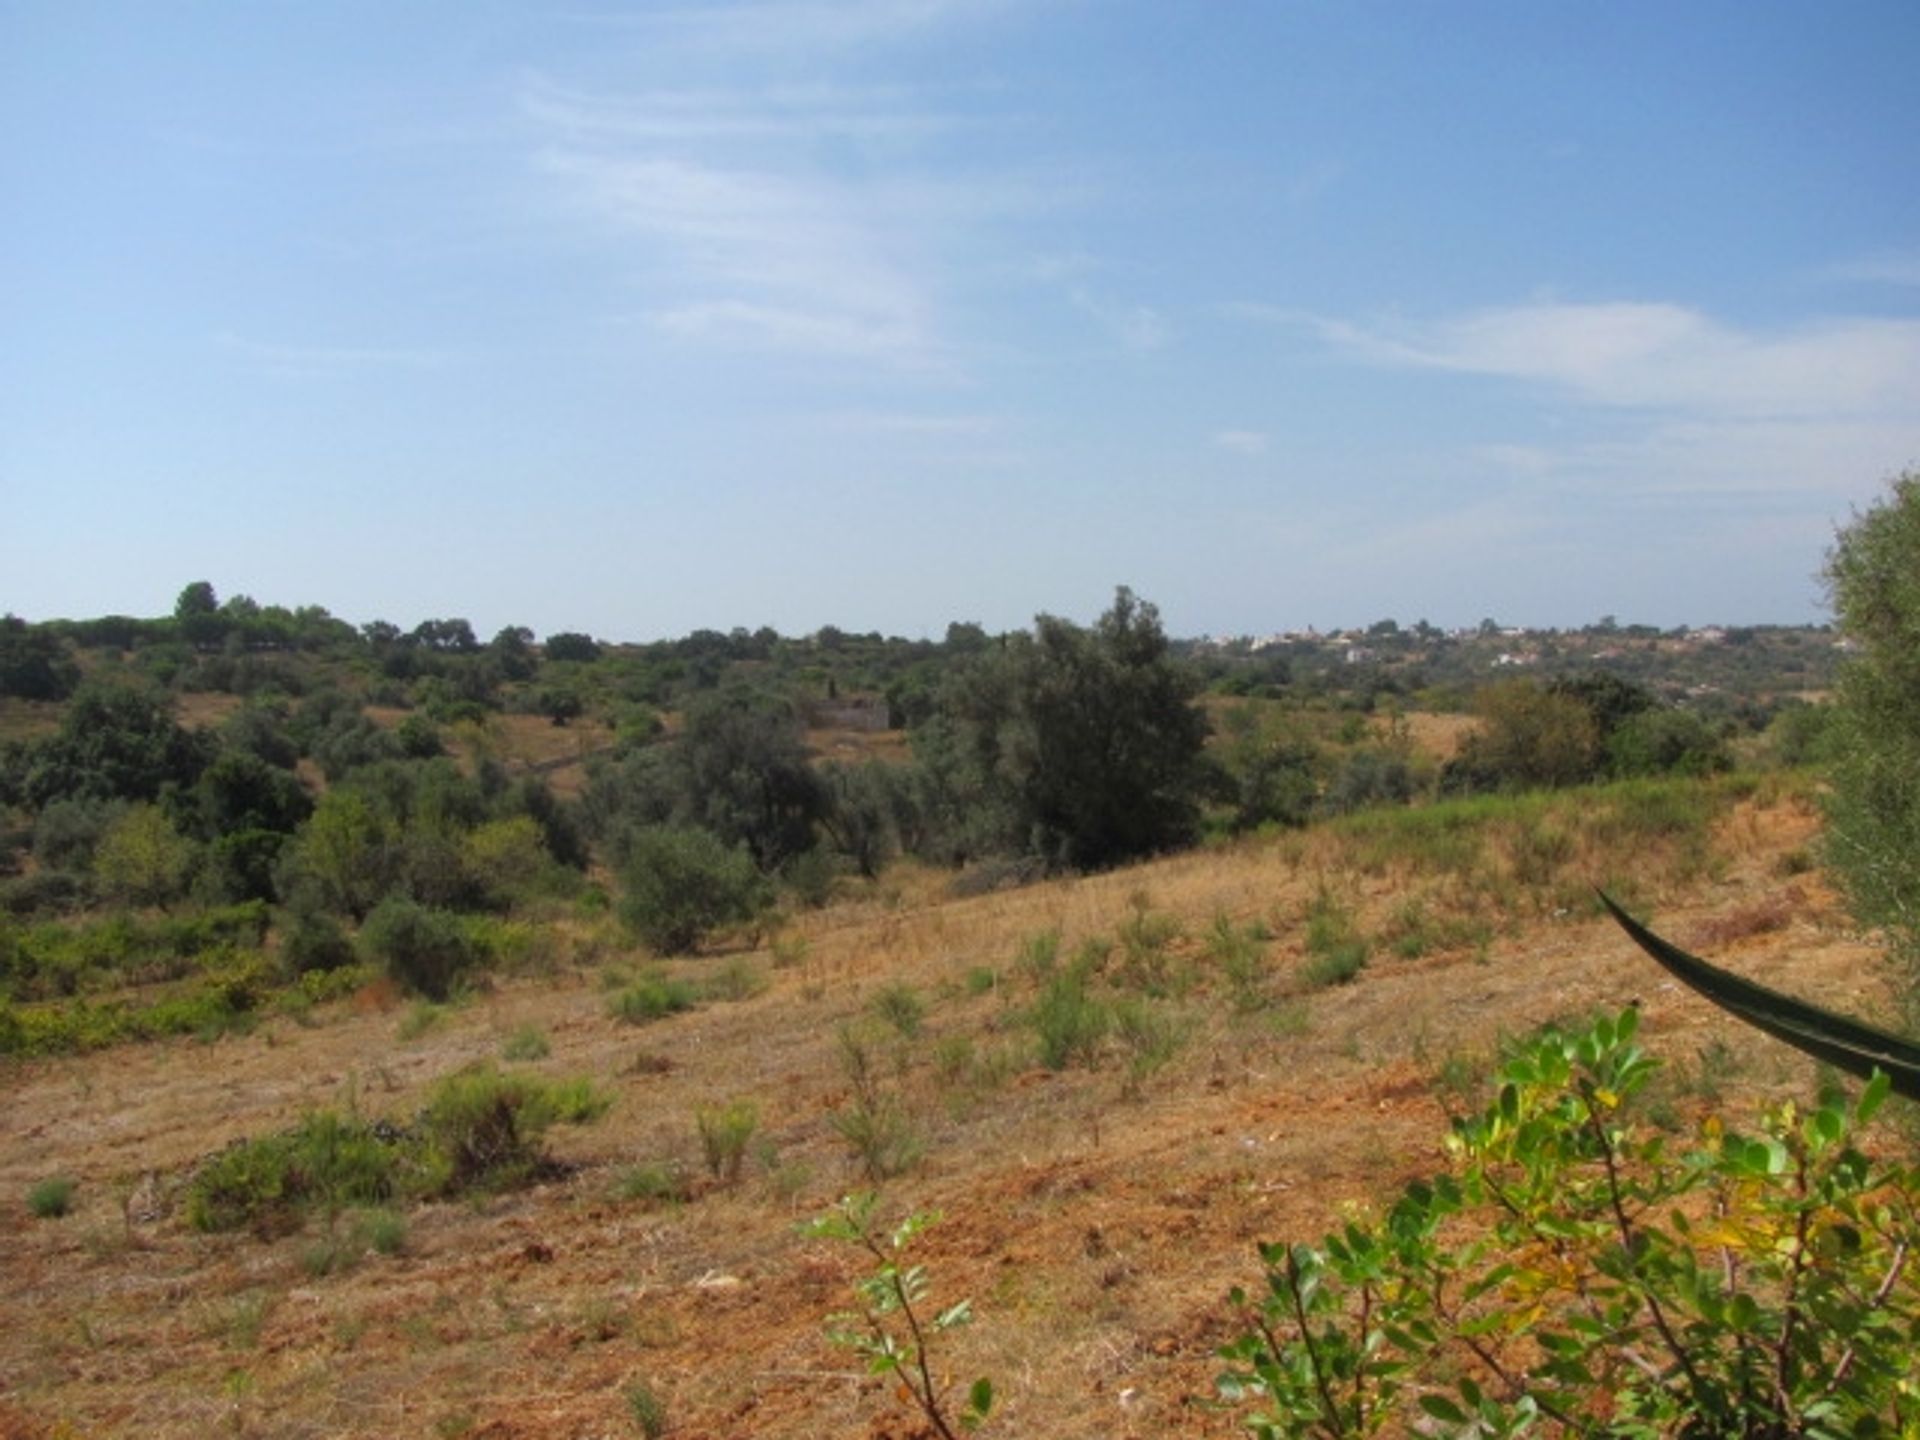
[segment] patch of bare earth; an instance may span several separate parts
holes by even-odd
[[[342,1005],[306,1027],[275,1019],[244,1038],[136,1047],[15,1068],[0,1076],[0,1194],[14,1234],[0,1253],[0,1434],[339,1436],[583,1437],[639,1434],[626,1396],[641,1383],[662,1403],[675,1437],[851,1437],[917,1434],[897,1400],[822,1336],[824,1318],[848,1305],[857,1257],[796,1228],[863,1180],[830,1118],[850,1097],[835,1028],[866,1014],[883,983],[910,982],[928,1001],[924,1032],[884,1068],[927,1147],[923,1162],[883,1187],[888,1212],[943,1211],[924,1243],[936,1302],[973,1296],[977,1321],[944,1343],[937,1366],[958,1384],[988,1373],[1002,1398],[989,1434],[1063,1437],[1232,1436],[1241,1426],[1212,1400],[1217,1348],[1232,1332],[1225,1291],[1256,1276],[1255,1240],[1309,1235],[1440,1163],[1446,1109],[1500,1039],[1553,1018],[1639,1001],[1648,1045],[1682,1077],[1713,1071],[1734,1100],[1806,1087],[1804,1066],[1677,988],[1602,920],[1519,905],[1489,940],[1402,959],[1381,945],[1354,984],[1310,992],[1298,983],[1304,914],[1318,889],[1338,887],[1367,931],[1385,924],[1412,881],[1348,868],[1317,839],[1190,854],[1123,872],[955,901],[913,870],[795,924],[807,946],[744,955],[769,981],[765,992],[636,1028],[611,1018],[599,975],[586,968],[499,984],[411,1042],[397,1038],[401,1010]],[[325,1226],[280,1239],[193,1233],[178,1212],[180,1186],[194,1164],[236,1136],[269,1132],[322,1105],[405,1117],[434,1077],[498,1051],[524,1025],[549,1037],[543,1074],[596,1076],[619,1100],[599,1125],[553,1134],[565,1175],[521,1193],[412,1209],[404,1252],[317,1277],[302,1260]],[[1671,888],[1649,873],[1640,896],[1663,928],[1752,977],[1872,1016],[1885,1008],[1873,951],[1848,933],[1831,893],[1781,860],[1807,843],[1814,822],[1802,807],[1746,805],[1721,824],[1708,877]],[[1058,928],[1064,955],[1086,935],[1115,933],[1141,903],[1178,918],[1184,1047],[1129,1100],[1117,1065],[1052,1074],[1024,1059],[995,1073],[982,1057],[1031,1053],[1030,989],[1013,962],[1027,936]],[[1201,940],[1217,913],[1272,929],[1270,1002],[1236,1010]],[[733,1096],[755,1100],[765,1140],[733,1187],[704,1174],[694,1109]],[[677,1204],[619,1198],[621,1175],[643,1161],[678,1166],[692,1192]],[[27,1188],[54,1173],[77,1178],[76,1213],[58,1221],[27,1218]],[[698,978],[739,956],[677,962],[673,972]]]

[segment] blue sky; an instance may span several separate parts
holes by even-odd
[[[1128,583],[1181,635],[1365,623],[1797,622],[1825,617],[1817,571],[1835,528],[1920,456],[1920,5],[1311,3],[1222,0],[743,0],[739,3],[0,2],[0,607],[29,617],[166,612],[184,582],[407,625],[434,615],[633,640],[736,625],[937,635],[955,618],[1012,628],[1041,610],[1088,620]]]

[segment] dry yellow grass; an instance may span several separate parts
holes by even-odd
[[[1254,1240],[1309,1233],[1437,1162],[1447,1078],[1510,1034],[1552,1018],[1640,1000],[1648,1045],[1683,1066],[1711,1040],[1737,1057],[1736,1090],[1759,1095],[1806,1084],[1801,1064],[1672,986],[1603,921],[1535,899],[1365,858],[1356,840],[1328,830],[1183,855],[1119,872],[954,901],[939,874],[904,865],[825,910],[798,915],[763,948],[673,963],[672,973],[697,979],[735,962],[764,974],[764,992],[637,1028],[610,1018],[600,970],[585,964],[500,984],[410,1042],[396,1038],[402,1012],[366,1003],[211,1044],[154,1045],[12,1068],[0,1080],[0,1199],[16,1219],[0,1267],[9,1320],[0,1328],[1,1432],[171,1436],[612,1435],[636,1433],[623,1393],[642,1381],[665,1403],[676,1437],[913,1435],[895,1401],[822,1338],[822,1318],[847,1304],[854,1257],[798,1234],[795,1223],[863,1182],[829,1117],[849,1099],[835,1030],[865,1017],[882,985],[911,984],[928,1003],[923,1038],[882,1068],[927,1145],[922,1164],[885,1185],[886,1208],[944,1211],[925,1246],[937,1298],[974,1297],[978,1320],[942,1353],[943,1373],[993,1375],[1003,1398],[990,1434],[1063,1437],[1238,1434],[1235,1417],[1212,1407],[1213,1349],[1228,1336],[1225,1290],[1255,1275]],[[191,1233],[168,1203],[201,1156],[328,1104],[405,1117],[434,1078],[499,1048],[527,1025],[551,1042],[541,1074],[598,1076],[619,1102],[597,1127],[556,1133],[567,1175],[523,1193],[413,1210],[405,1253],[316,1278],[301,1263],[318,1230],[276,1241]],[[1722,917],[1768,915],[1742,931],[1734,961],[1744,973],[1871,1015],[1880,1005],[1873,960],[1813,878],[1780,879],[1780,857],[1805,845],[1815,822],[1802,802],[1761,795],[1718,823],[1709,865],[1690,871],[1643,843],[1629,875],[1665,929],[1693,935]],[[1185,1045],[1127,1101],[1118,1064],[1054,1074],[1034,1067],[1018,953],[1036,932],[1059,930],[1063,956],[1089,935],[1112,936],[1143,907],[1179,922],[1170,952]],[[1479,916],[1492,934],[1402,957],[1382,942],[1355,984],[1310,992],[1300,982],[1304,917],[1321,892],[1341,897],[1366,935],[1388,936],[1414,896],[1440,916]],[[694,1109],[735,1096],[756,1101],[766,1141],[737,1187],[715,1185],[700,1167]],[[1216,914],[1270,928],[1271,1004],[1237,1011],[1203,941]],[[642,1161],[679,1167],[692,1195],[677,1205],[619,1198],[620,1176]],[[59,1222],[26,1219],[27,1187],[56,1172],[78,1178],[77,1213]],[[1620,873],[1624,860],[1581,841],[1561,862],[1584,879]],[[619,942],[582,932],[570,953]]]

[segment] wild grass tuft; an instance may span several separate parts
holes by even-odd
[[[35,1183],[28,1191],[27,1202],[29,1210],[37,1219],[61,1219],[70,1213],[77,1182],[68,1176],[52,1176]]]

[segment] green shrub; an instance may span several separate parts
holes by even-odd
[[[717,1180],[730,1185],[738,1181],[748,1144],[758,1125],[758,1109],[750,1100],[733,1100],[723,1105],[699,1106],[694,1114],[707,1170]]]
[[[637,1379],[628,1387],[625,1393],[630,1416],[645,1440],[657,1440],[668,1433],[669,1419],[666,1404],[646,1381]]]
[[[1058,1071],[1076,1063],[1090,1069],[1096,1066],[1112,1019],[1107,1007],[1089,993],[1088,980],[1077,968],[1058,973],[1045,986],[1029,1015],[1038,1039],[1040,1062],[1049,1070]]]
[[[1245,1421],[1254,1436],[1421,1434],[1511,1436],[1533,1429],[1592,1436],[1850,1436],[1910,1434],[1920,1422],[1920,1294],[1906,1272],[1919,1232],[1920,1170],[1870,1159],[1858,1137],[1890,1088],[1877,1077],[1854,1106],[1829,1098],[1805,1113],[1783,1106],[1746,1136],[1711,1122],[1703,1143],[1676,1154],[1634,1109],[1654,1065],[1633,1044],[1637,1016],[1631,1009],[1571,1037],[1549,1032],[1517,1052],[1499,1074],[1497,1096],[1481,1115],[1454,1123],[1449,1171],[1411,1184],[1383,1217],[1356,1217],[1316,1244],[1262,1244],[1263,1285],[1232,1295],[1248,1323],[1223,1353],[1233,1366],[1220,1380],[1225,1398],[1252,1408]]]
[[[459,978],[481,958],[459,916],[446,910],[428,908],[406,898],[389,897],[372,909],[363,926],[359,937],[370,957],[382,965],[390,977],[409,990],[436,1001],[447,999]]]
[[[708,998],[736,1002],[746,1000],[764,992],[768,984],[766,976],[752,960],[742,955],[734,955],[719,963],[705,978],[701,988]]]
[[[433,1088],[416,1123],[408,1128],[319,1110],[285,1132],[237,1141],[199,1166],[186,1187],[186,1216],[192,1227],[206,1232],[250,1228],[264,1235],[294,1231],[312,1209],[333,1215],[350,1208],[381,1207],[406,1196],[447,1195],[471,1189],[501,1189],[537,1176],[547,1164],[538,1139],[554,1123],[584,1123],[602,1115],[612,1099],[585,1079],[557,1082],[500,1073],[483,1064],[448,1075]],[[404,1226],[397,1231],[377,1214],[367,1222],[365,1244],[386,1253],[404,1243]]]
[[[1265,1002],[1264,988],[1267,977],[1264,931],[1257,923],[1243,928],[1235,926],[1229,916],[1221,912],[1216,914],[1206,937],[1207,950],[1227,981],[1234,1007],[1243,1011],[1259,1009]]]
[[[391,1141],[373,1126],[325,1110],[311,1113],[295,1128],[266,1138],[238,1140],[200,1167],[188,1185],[186,1204],[187,1221],[197,1230],[222,1231],[248,1227],[267,1233],[296,1228],[303,1210],[323,1206],[378,1205],[396,1195],[405,1158]]]
[[[70,1177],[54,1176],[35,1183],[28,1191],[27,1200],[29,1210],[36,1218],[45,1219],[61,1218],[70,1213],[77,1182]]]
[[[925,1018],[926,1006],[925,1000],[913,986],[903,981],[886,984],[875,994],[870,1007],[875,1015],[898,1032],[902,1038],[910,1040],[919,1036]]]
[[[660,972],[648,972],[615,994],[609,1003],[610,1012],[617,1018],[631,1024],[645,1023],[695,1008],[697,996],[693,986],[684,981],[671,978]]]
[[[859,1311],[830,1318],[828,1338],[862,1356],[869,1374],[891,1376],[897,1394],[912,1401],[931,1427],[917,1432],[954,1440],[956,1429],[974,1431],[987,1419],[995,1399],[991,1381],[982,1376],[969,1386],[965,1402],[955,1411],[947,1397],[948,1382],[934,1377],[946,1369],[929,1354],[928,1347],[937,1336],[971,1322],[971,1305],[968,1299],[937,1309],[928,1304],[929,1284],[925,1265],[908,1261],[916,1237],[941,1219],[937,1213],[912,1214],[888,1230],[876,1224],[876,1197],[870,1193],[848,1196],[836,1208],[805,1227],[811,1236],[844,1242],[864,1252],[875,1268],[854,1283]]]
[[[1126,1070],[1124,1093],[1131,1098],[1138,1098],[1145,1081],[1170,1062],[1178,1050],[1183,1038],[1182,1028],[1175,1018],[1154,1002],[1132,997],[1123,997],[1115,1000],[1111,1010],[1113,1031],[1125,1060]]]
[[[511,1188],[541,1174],[548,1165],[539,1140],[552,1123],[590,1118],[611,1103],[584,1081],[554,1085],[526,1075],[503,1073],[482,1062],[445,1077],[432,1089],[418,1122],[428,1189],[442,1193]]]
[[[619,1177],[616,1188],[618,1194],[623,1200],[679,1203],[688,1198],[688,1183],[676,1167],[662,1162],[643,1162],[627,1168]]]
[[[690,953],[716,928],[755,919],[770,903],[767,885],[745,850],[730,848],[708,832],[690,828],[648,827],[631,835],[621,875],[620,917],[641,940],[660,955]]]
[[[281,970],[289,977],[296,977],[311,971],[331,971],[351,965],[356,957],[353,946],[345,931],[335,918],[323,911],[313,908],[295,908],[289,913],[280,935]]]
[[[850,1105],[829,1115],[830,1123],[853,1152],[867,1178],[875,1183],[903,1173],[916,1165],[926,1149],[918,1127],[900,1101],[893,1095],[881,1095],[857,1099]]]
[[[1320,989],[1350,983],[1364,969],[1368,956],[1368,946],[1364,940],[1352,939],[1335,944],[1326,950],[1310,956],[1300,970],[1301,981],[1311,989]]]
[[[503,1059],[520,1062],[534,1061],[546,1058],[550,1052],[550,1045],[545,1035],[537,1026],[526,1024],[518,1028],[502,1042],[501,1053]]]
[[[1365,966],[1369,952],[1369,945],[1358,933],[1350,910],[1329,891],[1321,889],[1309,908],[1305,942],[1308,958],[1300,972],[1301,981],[1311,988],[1317,989],[1350,982]]]

